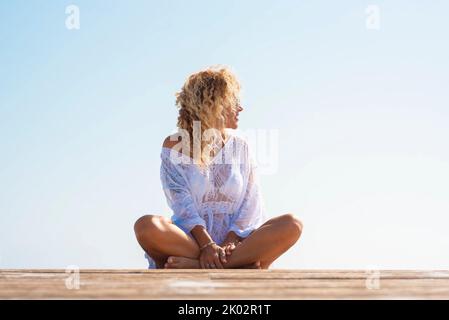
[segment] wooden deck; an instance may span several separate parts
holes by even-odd
[[[0,299],[422,299],[449,299],[449,271],[396,271],[382,270],[378,271],[322,270],[220,270],[210,272],[201,270],[82,270],[78,273],[68,273],[64,270],[0,270]]]

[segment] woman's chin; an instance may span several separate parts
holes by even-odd
[[[238,127],[238,123],[234,123],[232,124],[228,124],[226,127],[230,129],[237,129]]]

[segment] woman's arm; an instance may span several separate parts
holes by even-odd
[[[196,225],[191,231],[191,233],[194,237],[200,248],[207,244],[208,243],[212,242],[213,240],[204,227],[200,225]]]
[[[187,232],[191,231],[196,226],[200,225],[206,227],[206,224],[204,220],[199,214],[184,177],[177,169],[168,156],[163,154],[162,157],[160,175],[163,188],[168,204],[173,211],[172,221]]]

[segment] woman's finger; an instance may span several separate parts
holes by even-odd
[[[214,263],[214,267],[219,269],[223,269],[223,267],[220,261],[220,258],[217,256],[219,255],[215,256]]]
[[[226,254],[226,253],[225,249],[220,249],[220,258],[222,263],[227,263]]]
[[[219,263],[221,265],[220,261],[219,250],[218,250],[212,255],[212,259],[211,262],[212,268],[216,269],[217,268],[219,267]]]
[[[216,267],[215,260],[218,256],[218,254],[214,253],[209,256],[208,255],[208,260],[209,268],[211,269],[215,269]]]
[[[230,243],[227,247],[227,254],[230,255],[231,255],[233,250],[236,248],[234,243]]]

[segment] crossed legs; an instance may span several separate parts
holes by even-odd
[[[190,237],[178,227],[172,223],[170,219],[164,217],[152,215],[146,215],[137,220],[134,227],[137,239],[142,248],[146,251],[148,255],[154,259],[158,268],[164,268],[167,262],[169,267],[180,268],[200,268],[198,258],[200,252],[196,241]],[[260,268],[267,269],[280,256],[296,243],[300,236],[302,231],[302,224],[293,214],[286,214],[270,219],[254,231],[237,246],[231,255],[227,257],[227,262],[223,268],[244,268],[257,262],[260,261]]]

